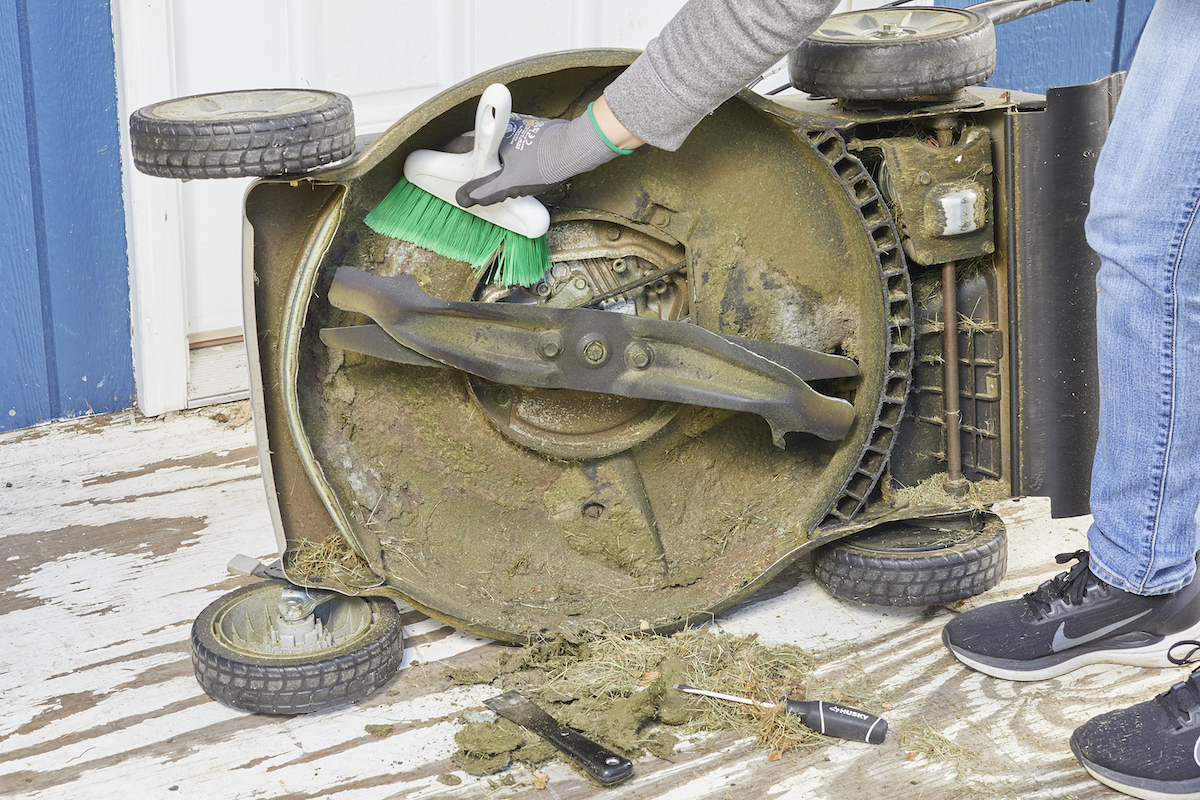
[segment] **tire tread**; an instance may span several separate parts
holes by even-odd
[[[355,144],[354,115],[350,99],[344,95],[327,91],[330,99],[325,105],[307,112],[264,116],[234,123],[218,121],[165,121],[139,109],[130,118],[131,144],[135,166],[139,171],[157,177],[193,179],[273,176],[298,173],[347,157],[353,153]]]
[[[985,80],[994,72],[996,60],[994,27],[984,16],[979,19],[974,27],[940,38],[885,42],[863,41],[832,41],[810,37],[788,55],[789,82],[796,88],[811,94],[851,100],[893,100],[949,93]],[[965,9],[947,9],[964,13]]]
[[[950,603],[977,595],[995,586],[1004,576],[1007,564],[1006,535],[1002,527],[998,534],[968,548],[916,558],[869,555],[837,542],[818,549],[813,556],[814,579],[833,595],[845,599],[873,605],[896,606],[917,606]]]
[[[363,598],[372,605],[372,621],[364,646],[339,655],[300,664],[254,664],[217,653],[207,642],[202,627],[204,614],[193,625],[191,639],[192,660],[196,679],[210,697],[228,706],[250,712],[275,715],[300,715],[351,704],[367,698],[383,687],[399,669],[403,654],[403,636],[399,611],[391,601],[378,598]],[[214,603],[220,605],[224,597]]]

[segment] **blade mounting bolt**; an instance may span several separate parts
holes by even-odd
[[[558,335],[553,333],[549,333],[542,336],[539,342],[538,347],[539,352],[542,357],[551,360],[557,358],[562,352],[562,342]]]
[[[586,360],[594,365],[598,365],[604,362],[607,357],[607,351],[603,343],[597,340],[594,340],[587,343],[584,347],[583,354]]]
[[[651,355],[649,350],[645,345],[638,343],[634,343],[628,347],[625,354],[626,362],[632,369],[639,370],[644,370],[650,365],[651,359]]]

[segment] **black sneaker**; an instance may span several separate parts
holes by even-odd
[[[1077,564],[1022,598],[994,603],[963,613],[943,627],[943,642],[961,662],[988,675],[1013,680],[1036,680],[1052,678],[1088,664],[1107,663],[1149,667],[1168,667],[1169,642],[1200,637],[1200,579],[1173,594],[1144,597],[1121,590],[1100,581],[1088,568],[1089,554],[1083,550],[1055,557],[1061,565],[1077,558]]]
[[[1200,674],[1193,672],[1188,678],[1152,700],[1097,716],[1077,729],[1070,738],[1072,751],[1090,774],[1102,783],[1134,797],[1157,800],[1161,798],[1200,798]],[[1175,664],[1189,663],[1200,649],[1200,641],[1178,642],[1177,647],[1190,646],[1193,650],[1184,658],[1169,658]]]

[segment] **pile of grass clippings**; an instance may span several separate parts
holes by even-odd
[[[813,681],[814,660],[806,651],[794,646],[764,644],[755,636],[735,636],[702,629],[683,631],[670,636],[607,636],[585,642],[546,641],[504,651],[493,661],[469,669],[447,670],[447,677],[458,683],[488,683],[500,691],[519,690],[559,720],[624,755],[635,757],[647,752],[667,758],[683,734],[733,731],[738,737],[755,737],[774,759],[786,750],[815,743],[823,738],[777,707],[758,707],[682,693],[674,688],[677,683],[765,701],[806,698]],[[496,748],[488,724],[471,723],[457,738],[461,750],[454,760],[465,768],[470,755]],[[877,698],[865,696],[858,690],[821,686],[821,697],[860,705],[875,704]],[[487,753],[489,772],[508,766],[503,754]],[[508,755],[514,760],[538,763],[518,756],[516,740]],[[506,720],[491,724],[507,728]]]

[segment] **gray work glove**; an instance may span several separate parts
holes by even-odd
[[[512,113],[498,152],[502,169],[490,175],[469,181],[459,188],[456,198],[460,206],[467,207],[477,204],[490,205],[511,197],[541,194],[575,175],[592,170],[620,154],[601,139],[595,128],[589,111],[573,120],[549,119]]]

